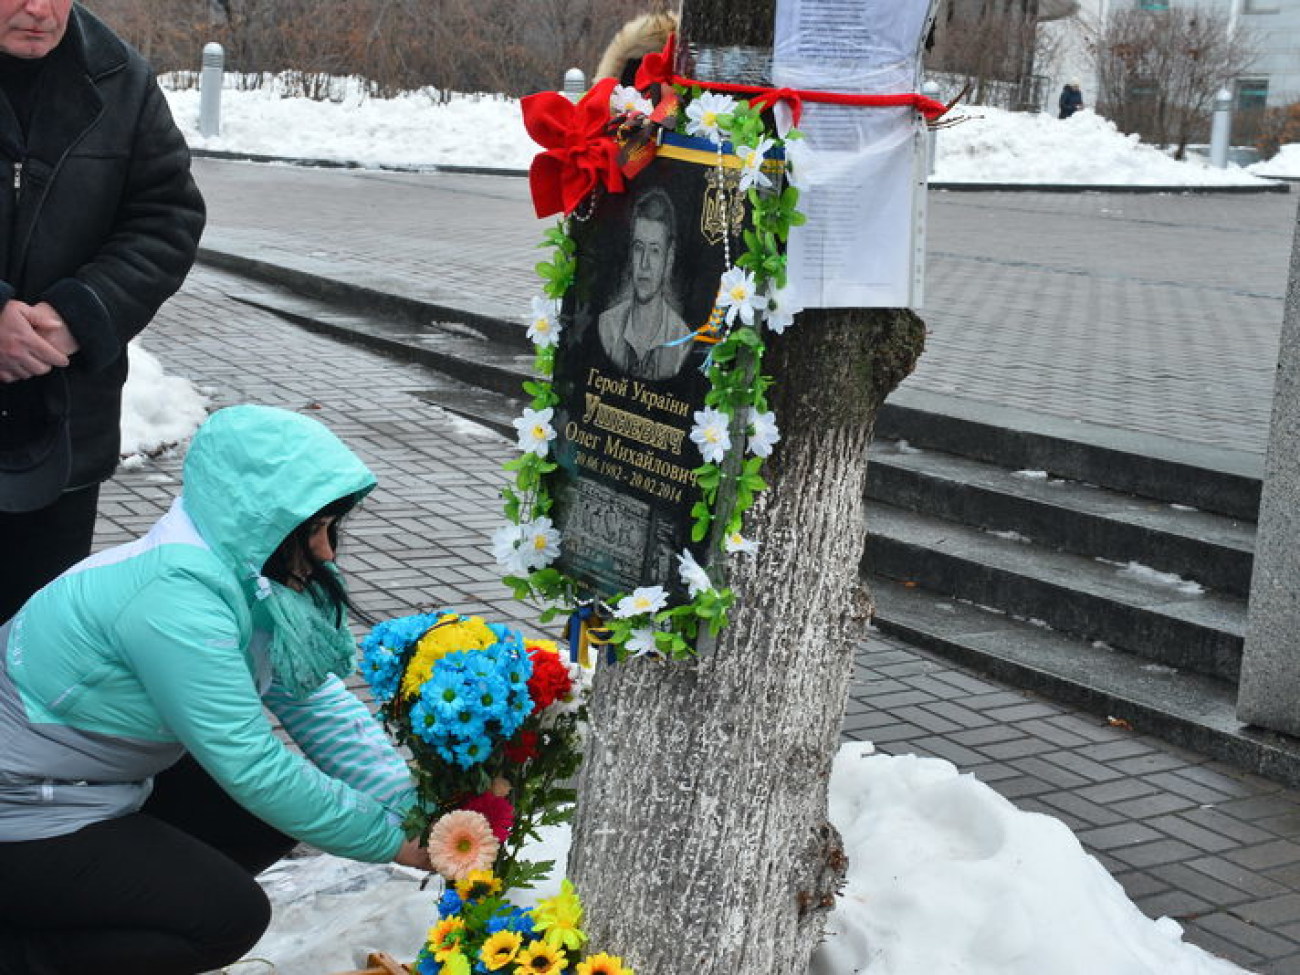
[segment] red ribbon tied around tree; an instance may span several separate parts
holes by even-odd
[[[618,80],[610,78],[598,82],[576,104],[557,92],[541,92],[522,98],[521,105],[526,129],[532,139],[545,149],[534,158],[530,168],[530,187],[536,213],[539,218],[559,212],[570,214],[600,184],[613,193],[624,190],[624,178],[618,162],[619,146],[609,133],[611,93]]]
[[[754,107],[771,109],[777,102],[786,102],[790,107],[793,126],[799,124],[804,102],[816,102],[863,107],[910,107],[921,113],[928,120],[933,121],[946,113],[950,107],[929,97],[914,93],[873,94],[832,92],[758,86],[710,81],[700,81],[676,75],[674,69],[676,34],[670,35],[663,51],[644,55],[635,78],[635,86],[642,91],[653,84],[695,86],[718,92],[739,94],[748,97]]]

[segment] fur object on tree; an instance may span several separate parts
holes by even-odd
[[[636,66],[646,54],[663,50],[669,36],[678,30],[679,19],[677,14],[669,12],[654,12],[642,15],[628,22],[616,33],[600,59],[593,81],[610,77],[619,78],[621,83],[629,84],[634,76]]]

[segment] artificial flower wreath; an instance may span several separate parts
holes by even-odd
[[[523,385],[533,401],[514,422],[521,456],[505,465],[515,482],[503,491],[507,524],[493,534],[493,551],[517,599],[541,601],[543,622],[585,606],[584,616],[605,620],[605,641],[619,658],[649,654],[675,659],[692,658],[701,625],[715,635],[725,626],[734,595],[725,585],[724,556],[753,555],[759,545],[743,534],[743,516],[766,485],[759,471],[781,436],[764,394],[770,382],[761,372],[765,332],[784,333],[801,307],[787,288],[784,247],[790,228],[800,224],[798,177],[808,149],[796,129],[769,120],[783,113],[764,111],[771,98],[737,99],[731,95],[657,82],[632,87],[606,80],[593,88],[576,106],[536,95],[549,110],[543,125],[525,103],[526,126],[546,149],[533,164],[534,200],[540,215],[563,209],[567,216],[544,236],[552,258],[536,265],[544,293],[533,299],[526,332],[535,345],[537,379]],[[711,388],[689,434],[703,462],[692,471],[702,499],[692,507],[692,542],[708,542],[709,556],[703,566],[687,548],[677,555],[678,575],[689,601],[671,606],[668,582],[637,588],[596,606],[580,582],[553,567],[560,553],[560,534],[552,520],[547,479],[558,467],[550,455],[558,395],[552,386],[562,301],[575,280],[577,246],[570,234],[574,221],[586,217],[602,191],[620,192],[625,184],[616,162],[618,145],[608,132],[645,132],[648,121],[709,141],[717,152],[719,169],[725,152],[741,161],[736,191],[747,196],[753,225],[743,233],[744,250],[733,262],[728,245],[712,318],[696,337],[711,344],[705,367]]]

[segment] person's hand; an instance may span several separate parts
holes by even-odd
[[[408,839],[403,843],[393,861],[401,865],[431,872],[433,868],[426,847],[421,845],[415,840]]]
[[[31,322],[32,306],[11,298],[0,310],[0,382],[14,382],[46,374],[53,368],[64,368],[69,362],[67,355],[46,338]],[[38,320],[49,320],[44,316],[37,314]]]
[[[27,315],[28,321],[41,337],[69,358],[79,350],[79,343],[58,311],[47,302],[41,302],[28,308]]]

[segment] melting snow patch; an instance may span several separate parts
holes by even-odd
[[[1032,540],[1028,537],[1020,533],[1013,530],[987,530],[986,533],[996,537],[1022,544],[1032,544]]]
[[[1118,567],[1120,575],[1152,587],[1172,589],[1185,595],[1203,595],[1205,591],[1204,587],[1193,580],[1186,579],[1176,574],[1165,572],[1131,561],[1126,564],[1098,558],[1098,562]]]

